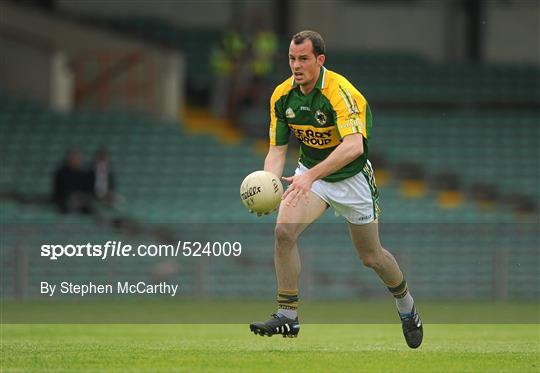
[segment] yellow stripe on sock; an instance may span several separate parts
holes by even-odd
[[[296,310],[298,307],[298,290],[290,290],[278,289],[278,292],[277,301],[280,308],[285,309]]]

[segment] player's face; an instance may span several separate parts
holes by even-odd
[[[289,63],[296,83],[301,86],[312,88],[315,84],[319,76],[320,68],[323,65],[325,57],[324,55],[315,56],[312,43],[309,39],[305,39],[301,44],[296,44],[292,40],[289,50]]]

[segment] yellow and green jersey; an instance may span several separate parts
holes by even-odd
[[[300,162],[310,169],[325,159],[340,143],[342,138],[350,134],[359,133],[363,134],[364,152],[360,157],[323,179],[330,182],[340,181],[356,174],[362,170],[366,162],[368,153],[367,142],[371,135],[372,121],[371,112],[366,100],[352,84],[342,76],[321,66],[320,74],[314,89],[307,95],[303,94],[292,76],[276,88],[271,98],[270,107],[270,145],[284,145],[288,143],[291,130],[301,143],[300,152]]]

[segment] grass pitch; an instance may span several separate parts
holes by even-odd
[[[3,372],[54,371],[114,371],[259,372],[273,371],[312,372],[345,371],[390,372],[538,372],[540,368],[540,329],[538,324],[517,325],[503,324],[426,324],[424,344],[417,350],[410,350],[405,344],[399,324],[338,324],[332,325],[302,324],[300,338],[292,339],[275,336],[271,338],[252,335],[246,324],[203,324],[145,325],[111,324],[107,325],[29,324],[2,324],[1,329],[1,366]]]

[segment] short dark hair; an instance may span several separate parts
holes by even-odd
[[[308,30],[304,30],[295,34],[292,38],[292,41],[297,45],[303,43],[307,39],[311,40],[313,47],[313,51],[316,57],[317,56],[325,53],[325,43],[321,35],[317,32]]]

